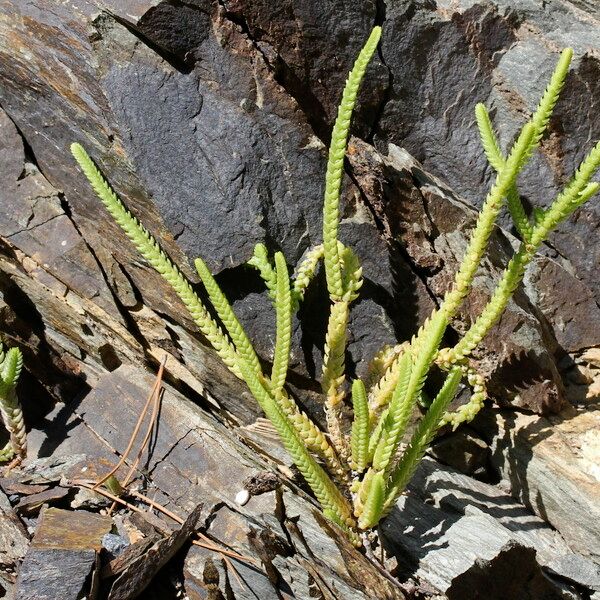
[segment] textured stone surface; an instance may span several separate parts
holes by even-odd
[[[26,554],[29,540],[24,527],[13,510],[7,497],[4,493],[0,491],[0,586],[15,582],[17,566]]]
[[[66,3],[0,1],[0,129],[0,328],[26,349],[26,414],[52,420],[31,434],[32,447],[78,451],[72,440],[46,438],[72,424],[73,405],[49,402],[70,400],[106,381],[107,373],[135,364],[153,366],[167,354],[167,377],[190,397],[230,423],[250,425],[237,431],[254,450],[273,443],[260,438],[257,404],[201,343],[180,303],[110,221],[68,154],[71,141],[83,142],[124,199],[193,280],[190,260],[200,253],[215,271],[267,362],[273,350],[273,313],[255,274],[244,265],[256,241],[285,251],[291,268],[307,248],[320,241],[320,210],[326,144],[347,70],[373,23],[384,24],[383,42],[368,72],[355,121],[345,181],[341,231],[344,241],[356,249],[365,269],[363,296],[354,306],[349,351],[352,372],[363,374],[370,356],[383,344],[410,337],[447,288],[491,176],[478,143],[472,108],[479,100],[489,105],[506,148],[526,113],[534,107],[562,46],[573,45],[577,56],[548,136],[520,186],[527,204],[546,204],[600,131],[597,110],[600,36],[598,8],[588,0],[509,1],[457,0],[384,2],[210,0],[76,0]],[[490,378],[490,392],[502,404],[548,414],[565,406],[559,364],[591,400],[597,375],[583,358],[600,345],[597,230],[600,204],[596,200],[567,222],[527,273],[526,283],[478,355],[478,368]],[[275,570],[300,597],[316,584],[326,596],[331,583],[342,597],[363,593],[365,576],[383,598],[389,585],[349,549],[336,547],[327,528],[311,515],[296,488],[285,489],[286,525],[268,519],[277,505],[275,491],[251,499],[250,504],[288,546],[251,536],[254,517],[225,502],[214,514],[213,528],[220,536],[238,531],[240,548],[268,558],[269,570],[251,580],[261,598],[273,592]],[[589,461],[568,461],[557,470],[543,441],[520,429],[496,442],[494,460],[512,490],[583,552],[597,533],[579,521],[597,495],[570,480],[587,482]],[[321,273],[312,287],[294,329],[293,388],[310,410],[319,413],[318,385],[309,382],[320,372],[325,298]],[[175,437],[156,449],[159,461],[151,476],[189,511],[198,501],[190,496],[190,477],[197,472],[187,447],[191,432],[165,417],[166,432]],[[460,334],[480,310],[516,242],[512,235],[498,231],[471,298],[453,325]],[[222,564],[199,552],[186,562],[186,586],[228,595],[231,582]],[[492,543],[494,559],[464,566],[470,578],[522,559],[533,586],[541,581],[532,553]],[[237,468],[236,477],[224,477],[196,494],[214,505],[235,497],[250,469]],[[300,536],[294,539],[294,562],[286,556],[298,515],[318,557],[326,547],[331,563],[314,572]],[[124,445],[119,412],[94,426],[115,445]],[[88,396],[86,416],[107,407],[100,393]],[[518,465],[509,473],[504,448],[510,437]],[[196,447],[198,463],[217,471],[223,467]],[[289,457],[275,444],[270,451],[287,474]],[[565,467],[565,484],[555,494],[552,479]],[[106,458],[106,448],[91,436],[88,447]],[[459,526],[450,552],[462,552]],[[264,466],[247,448],[244,455],[252,465]],[[178,468],[163,474],[167,459]],[[565,352],[578,354],[574,364]]]
[[[524,177],[522,191],[529,202],[545,206],[600,133],[600,118],[592,106],[599,93],[598,80],[600,37],[596,20],[589,12],[577,10],[571,3],[556,0],[540,5],[528,0],[515,3],[502,0],[488,2],[443,0],[438,2],[392,2],[387,7],[382,56],[391,73],[393,84],[381,116],[377,136],[382,140],[401,144],[430,170],[444,179],[459,193],[478,205],[483,199],[482,184],[489,181],[490,174],[481,151],[472,111],[477,101],[486,103],[500,123],[499,134],[504,147],[511,142],[526,112],[534,108],[554,66],[558,50],[566,46],[574,47],[576,58],[541,154],[533,160]],[[588,205],[553,237],[553,246],[599,300],[598,280],[595,274],[599,258],[597,244],[589,245],[584,241],[595,236],[600,208],[597,202]]]
[[[21,567],[14,594],[15,600],[53,600],[58,594],[66,600],[76,600],[83,597],[87,597],[93,600],[97,595],[90,595],[90,586],[96,562],[96,554],[94,550],[86,549],[71,550],[51,549],[38,549],[29,551]]]
[[[232,585],[237,598],[242,592],[261,598],[277,597],[275,590],[293,588],[297,598],[310,598],[314,581],[326,589],[338,590],[336,598],[370,598],[365,582],[381,592],[380,598],[403,599],[402,591],[380,574],[378,570],[324,522],[313,502],[287,478],[283,489],[253,496],[243,508],[235,503],[235,496],[244,486],[247,478],[269,468],[288,474],[289,469],[270,456],[271,441],[262,439],[260,455],[241,443],[238,438],[244,432],[228,430],[171,388],[167,388],[162,400],[160,424],[153,446],[142,457],[143,479],[154,500],[178,515],[188,515],[200,501],[204,504],[208,535],[244,556],[260,556],[266,569],[240,564],[245,590],[241,589],[232,573],[222,574],[219,589],[225,591]],[[100,379],[98,386],[74,407],[67,424],[69,436],[59,435],[64,426],[56,414],[54,422],[43,427],[50,439],[45,441],[33,435],[30,460],[39,468],[39,462],[32,459],[48,453],[47,441],[52,440],[54,446],[51,450],[53,457],[70,456],[85,452],[96,458],[116,462],[117,458],[108,448],[114,448],[122,453],[154,379],[142,370],[124,365]],[[206,560],[221,561],[218,555],[194,549],[186,558],[186,583],[192,591],[205,583]],[[273,538],[280,543],[267,544],[265,559],[251,539],[254,534]],[[56,463],[54,477],[66,476],[73,480],[77,472],[74,464],[66,468]],[[312,565],[314,556],[321,559]]]
[[[55,598],[59,595],[66,600],[76,600],[85,596],[93,600],[97,593],[97,578],[98,554],[102,546],[102,538],[112,528],[112,519],[108,516],[103,516],[83,511],[71,511],[49,508],[44,514],[39,522],[31,544],[20,568],[15,591],[15,598],[21,600],[31,600],[38,598],[43,600]]]
[[[62,285],[88,296],[120,319],[123,310],[137,310],[140,301],[190,327],[186,314],[156,275],[143,265],[98,205],[67,152],[71,140],[84,142],[126,201],[182,265],[200,253],[217,272],[267,361],[272,350],[272,315],[265,300],[257,292],[257,278],[243,266],[257,240],[284,250],[292,267],[307,247],[320,241],[319,211],[327,136],[345,71],[373,22],[384,22],[384,36],[380,55],[370,67],[354,131],[383,148],[386,142],[401,143],[459,192],[474,202],[489,180],[471,116],[475,100],[488,100],[506,123],[500,135],[507,142],[523,111],[516,97],[532,102],[555,58],[541,41],[568,42],[574,25],[558,41],[550,25],[571,16],[583,28],[590,27],[583,14],[557,0],[552,3],[558,16],[551,18],[525,3],[510,10],[505,4],[401,2],[394,5],[286,2],[276,10],[268,3],[202,1],[186,4],[143,2],[97,4],[83,1],[45,11],[43,0],[13,7],[20,16],[11,30],[0,31],[0,77],[4,81],[0,101],[31,147],[29,174],[19,185],[51,185],[65,193],[34,204],[35,194],[10,215],[24,231],[4,224],[4,236],[49,267],[39,276],[64,292]],[[360,374],[379,345],[410,336],[447,285],[464,244],[462,229],[470,211],[456,200],[450,215],[447,201],[416,173],[400,178],[402,201],[391,189],[383,200],[364,182],[346,184],[343,235],[364,260],[366,280],[363,301],[355,305],[350,353]],[[510,345],[493,344],[506,336],[489,338],[481,368],[493,378],[489,389],[502,399],[542,412],[560,409],[563,395],[552,355],[559,347],[531,313],[530,299],[522,293],[503,321]],[[600,319],[593,288],[576,260],[562,250],[552,264],[532,274],[543,313],[567,351],[597,344]],[[562,103],[552,137],[525,182],[540,195],[545,188],[528,183],[534,175],[549,176],[542,167],[559,143],[569,165],[582,143],[573,142],[596,127]],[[294,367],[301,376],[318,374],[323,339],[307,316],[321,311],[322,299],[317,297],[304,311],[304,325],[297,330]],[[592,55],[577,62],[565,94],[582,96],[595,64]],[[577,287],[582,309],[592,316],[584,330],[579,319],[568,320],[562,289]],[[491,282],[485,275],[466,311],[471,319],[489,292]],[[535,82],[513,76],[519,62],[537,65]],[[11,156],[9,174],[18,171],[23,148]],[[556,139],[561,126],[573,136],[570,142]],[[503,241],[497,258],[503,260],[511,244]],[[377,207],[382,200],[387,206],[385,224]],[[35,243],[44,240],[44,252],[38,256]],[[71,260],[73,266],[54,265],[55,260]],[[13,130],[6,143],[19,146]],[[60,66],[51,71],[42,67],[51,62]],[[36,164],[49,182],[38,179]],[[65,240],[73,255],[61,250]],[[568,225],[564,237],[573,239]]]
[[[252,40],[262,48],[286,89],[294,93],[291,81],[309,81],[310,93],[294,94],[310,122],[319,124],[325,114],[332,123],[336,94],[324,89],[324,82],[340,85],[346,69],[340,68],[339,56],[353,57],[359,43],[354,38],[364,36],[373,21],[384,25],[383,39],[378,61],[371,68],[371,90],[377,94],[385,81],[374,124],[372,110],[357,117],[356,132],[372,131],[377,144],[392,142],[407,149],[432,172],[477,206],[483,199],[485,186],[492,176],[481,151],[473,115],[475,103],[486,102],[499,126],[500,139],[505,146],[512,140],[526,113],[534,108],[554,66],[559,49],[571,45],[577,55],[540,156],[534,159],[524,178],[522,190],[528,202],[546,205],[600,132],[600,119],[593,108],[598,92],[598,50],[600,43],[597,6],[589,1],[550,0],[542,5],[531,0],[517,2],[464,0],[380,2],[374,7],[367,3],[359,17],[351,3],[339,6],[330,1],[316,4],[289,0],[281,6],[262,2],[237,0],[224,3],[230,13],[248,28]],[[591,247],[585,241],[594,236],[598,220],[598,203],[591,203],[554,235],[552,256],[581,280],[598,302],[600,296],[595,270],[598,263],[597,243]],[[347,41],[348,21],[352,21],[352,37]],[[388,72],[388,82],[383,75],[383,66]],[[600,333],[595,329],[596,345]],[[372,14],[372,22],[364,22]]]
[[[426,458],[419,467],[405,495],[398,500],[397,508],[382,525],[381,532],[384,545],[398,562],[396,572],[401,576],[411,574],[426,580],[450,598],[574,598],[584,597],[594,588],[593,565],[581,555],[573,552],[560,534],[496,487],[475,480]],[[556,580],[549,582],[544,575],[557,575],[566,587]],[[574,584],[582,585],[588,589],[581,597]]]
[[[131,561],[113,583],[107,596],[108,600],[125,600],[141,596],[151,583],[156,573],[168,563],[173,557],[189,540],[193,536],[201,517],[202,506],[198,505],[187,517],[184,523],[172,534],[161,539],[150,547],[144,554]]]
[[[258,435],[258,454],[237,440],[247,438],[243,429],[230,432],[168,386],[162,402],[160,427],[152,450],[143,454],[144,481],[153,498],[181,516],[189,513],[198,501],[204,503],[208,535],[239,553],[260,558],[263,570],[235,561],[246,590],[242,588],[218,555],[196,547],[186,553],[184,569],[186,591],[193,598],[206,598],[210,588],[241,598],[256,596],[263,598],[277,597],[276,591],[292,593],[299,598],[310,598],[313,586],[330,591],[332,598],[401,598],[403,593],[339,535],[335,536],[314,505],[296,486],[286,465],[279,462],[280,445],[269,437]],[[582,560],[579,554],[573,554],[560,534],[498,488],[477,481],[429,459],[424,460],[408,490],[382,527],[383,543],[399,563],[395,572],[401,581],[411,577],[442,590],[465,585],[511,568],[515,561],[523,561],[521,583],[528,589],[542,589],[556,595],[558,588],[540,578],[540,568],[552,564],[552,572],[570,581],[573,566]],[[76,405],[67,424],[71,435],[59,439],[60,421],[43,429],[58,444],[52,451],[54,457],[43,471],[43,460],[33,458],[47,452],[47,446],[32,439],[32,456],[20,480],[26,481],[27,473],[38,472],[49,482],[65,477],[72,479],[81,471],[77,464],[61,464],[57,457],[76,456],[83,451],[98,459],[117,460],[110,447],[122,452],[153,379],[138,369],[123,366],[102,378],[96,388]],[[236,494],[247,485],[248,478],[263,473],[267,469],[277,472],[281,485],[254,496],[242,507],[235,502]],[[557,558],[572,555],[564,570]],[[501,576],[497,593],[506,588]],[[85,476],[96,477],[88,469]],[[510,541],[516,547],[504,548]]]
[[[598,562],[600,558],[600,549],[597,542],[600,535],[600,513],[598,501],[600,494],[600,412],[592,409],[581,411],[569,409],[560,415],[547,419],[525,414],[507,415],[497,414],[495,423],[491,423],[487,433],[495,435],[493,442],[492,461],[501,475],[504,486],[516,497],[559,530],[572,548]]]
[[[441,462],[450,466],[458,470],[463,473],[470,474],[482,472],[489,458],[489,450],[488,445],[484,441],[467,430],[463,429],[452,434],[437,441],[432,445],[431,452],[434,457]]]

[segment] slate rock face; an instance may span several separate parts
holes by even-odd
[[[527,204],[547,205],[596,139],[600,138],[600,119],[592,107],[599,94],[597,8],[592,3],[555,0],[540,5],[529,1],[417,1],[378,2],[373,20],[384,25],[380,56],[372,71],[387,67],[389,78],[373,125],[372,115],[356,115],[356,132],[371,131],[378,148],[391,142],[405,148],[430,171],[444,180],[460,195],[480,206],[492,176],[480,147],[473,112],[476,102],[484,102],[492,112],[504,148],[513,140],[526,114],[533,110],[549,78],[561,47],[570,46],[575,49],[575,61],[539,156],[534,157],[523,178],[521,189]],[[303,10],[304,2],[288,2],[284,11],[263,3],[236,1],[225,4],[238,19],[243,17],[254,40],[274,47],[285,68],[304,77],[315,63],[312,51],[298,58],[300,45],[320,31],[343,31],[352,7],[339,8],[335,23],[327,28],[331,16],[328,3]],[[600,215],[597,202],[588,204],[554,235],[547,255],[582,282],[580,293],[593,296],[596,305],[600,299],[600,289],[595,274],[599,260],[597,245],[585,242],[595,238]],[[341,82],[338,61],[317,61],[318,82],[311,81],[311,90],[321,90],[322,81]],[[315,92],[331,124],[336,96]],[[321,37],[320,56],[330,57],[339,39],[334,34],[325,43]],[[351,62],[355,41],[337,46],[335,56],[346,55]],[[317,120],[313,104],[299,102],[312,124]],[[598,344],[600,329],[589,326],[587,343]],[[371,72],[369,82],[375,89],[382,77]],[[355,19],[355,32],[363,32],[362,20]],[[562,314],[551,325],[559,327]],[[547,286],[548,293],[559,293]]]
[[[368,71],[353,129],[357,135],[344,188],[342,236],[357,251],[365,267],[364,295],[354,307],[350,343],[351,371],[363,372],[373,352],[383,344],[409,338],[447,289],[475,217],[467,202],[479,203],[491,178],[478,143],[472,110],[476,101],[486,101],[499,123],[502,144],[509,144],[525,113],[533,107],[563,45],[573,44],[578,56],[540,157],[533,162],[522,185],[527,201],[543,204],[576,163],[599,128],[591,104],[596,94],[597,59],[591,49],[599,46],[593,18],[563,0],[553,0],[546,11],[526,2],[428,2],[309,3],[291,0],[276,5],[266,2],[199,0],[185,3],[134,0],[124,3],[79,0],[68,7],[3,0],[2,9],[15,17],[0,29],[0,103],[25,139],[30,161],[56,190],[58,202],[45,200],[35,208],[63,222],[85,241],[85,277],[57,277],[65,289],[93,298],[125,321],[144,304],[176,326],[193,327],[181,306],[157,275],[145,266],[94,198],[67,151],[71,140],[86,145],[113,185],[191,278],[190,260],[201,254],[218,275],[252,334],[262,357],[268,361],[272,351],[272,313],[255,276],[245,265],[255,243],[264,240],[272,250],[283,249],[292,268],[307,249],[321,240],[320,210],[328,135],[346,73],[374,22],[385,25],[382,46]],[[598,344],[600,333],[597,281],[592,277],[598,244],[582,243],[592,237],[598,203],[592,203],[564,226],[535,266],[497,331],[478,355],[480,367],[490,378],[490,391],[502,401],[542,412],[559,410],[563,396],[555,359],[565,351],[574,353]],[[296,326],[294,372],[303,381],[319,375],[323,336],[317,316],[326,305],[319,277]],[[498,235],[472,296],[454,327],[462,332],[482,307],[516,240]],[[28,255],[33,250],[27,234],[7,225],[1,234]],[[578,290],[578,315],[587,314],[586,325],[571,317],[564,290]],[[421,161],[408,168],[394,164],[401,145]],[[369,173],[378,160],[387,163],[385,177]],[[91,290],[89,276],[96,271],[103,280]],[[163,346],[178,346],[173,336]]]
[[[111,371],[128,372],[128,383],[136,386],[136,369],[154,365],[166,355],[168,377],[190,398],[239,428],[234,432],[248,441],[242,455],[257,465],[254,449],[269,445],[260,435],[259,406],[200,339],[184,308],[158,275],[144,263],[95,198],[68,152],[71,141],[82,142],[127,204],[192,280],[191,260],[202,254],[226,290],[265,363],[272,359],[274,314],[256,273],[245,265],[256,241],[284,251],[292,269],[307,249],[321,242],[321,206],[327,142],[346,74],[373,24],[384,25],[383,41],[369,69],[354,120],[343,188],[341,235],[362,260],[365,281],[360,300],[353,305],[348,351],[350,374],[364,375],[370,356],[383,345],[409,339],[447,290],[492,177],[480,149],[473,114],[476,101],[490,108],[505,148],[541,94],[563,45],[573,45],[577,56],[540,154],[527,170],[521,188],[527,205],[546,205],[600,132],[596,106],[599,93],[600,12],[590,1],[470,0],[323,1],[209,0],[73,0],[68,3],[0,1],[0,226],[0,326],[29,352],[25,362],[54,399],[67,400],[87,388],[96,388]],[[503,406],[550,414],[564,408],[564,392],[558,366],[600,344],[600,289],[596,274],[600,255],[597,233],[600,203],[597,199],[564,224],[534,263],[500,323],[475,356],[478,368],[488,377],[490,394]],[[321,403],[319,384],[327,302],[322,271],[318,273],[295,323],[291,387],[317,419]],[[362,563],[350,563],[344,547],[332,553],[335,538],[305,507],[294,489],[284,488],[291,532],[301,512],[303,530],[315,529],[315,556],[326,546],[332,579],[342,598],[366,587],[383,598],[390,583],[372,572],[379,589],[366,581]],[[513,436],[519,470],[508,471],[504,451],[509,436],[495,437],[484,437],[493,446],[492,464],[526,503],[528,487],[551,499],[556,487],[543,462],[519,435]],[[547,591],[532,553],[502,544],[491,534],[492,555],[473,567],[481,552],[479,528],[474,526],[473,559],[464,563],[465,580],[450,572],[441,587],[461,597],[480,573],[527,560],[531,595]],[[451,344],[480,311],[517,243],[505,214],[472,291],[447,338]],[[558,510],[561,506],[588,506],[588,494],[561,490],[556,510],[543,514],[579,548],[589,546],[586,509]],[[164,455],[186,471],[172,493],[182,502],[195,493],[189,479],[206,461],[192,459],[184,434],[165,441]],[[294,566],[282,553],[268,558],[307,598],[318,578],[310,574],[300,541]],[[245,549],[252,524],[225,504],[214,514],[213,529],[241,536]],[[199,553],[186,562],[186,578],[192,588],[208,582],[207,557]],[[242,483],[229,477],[210,488],[216,506],[237,493]],[[272,526],[276,494],[272,491],[251,501]],[[455,527],[448,555],[464,556],[461,528]],[[120,412],[107,411],[116,421],[110,430],[126,437]],[[482,453],[465,471],[490,461],[478,438],[472,438]],[[286,468],[290,458],[275,444],[271,454]],[[36,433],[48,454],[55,448],[45,431]],[[187,427],[182,401],[178,397],[177,425]],[[490,520],[467,517],[466,525],[488,527]],[[58,406],[57,429],[71,409]],[[426,551],[419,537],[409,558]],[[274,590],[274,584],[262,578],[256,588]],[[227,593],[224,576],[214,592]],[[348,568],[352,579],[337,575]]]
[[[226,0],[223,4],[226,16],[241,24],[273,70],[277,81],[295,98],[317,135],[328,141],[347,72],[374,24],[381,24],[384,10],[383,3],[376,0],[356,3],[331,0],[320,2],[304,2],[300,0],[285,0],[275,5],[267,0]],[[364,137],[375,124],[389,84],[389,73],[379,58],[375,56],[367,71],[370,84],[361,94],[361,101],[357,111],[357,129]]]
[[[567,46],[574,47],[575,59],[540,152],[534,156],[521,179],[520,190],[527,205],[546,206],[566,182],[585,154],[600,136],[600,118],[592,106],[600,95],[598,49],[600,42],[595,11],[587,5],[581,11],[572,2],[552,1],[541,5],[531,2],[482,2],[441,0],[437,2],[409,2],[387,3],[381,58],[390,70],[392,86],[376,130],[377,144],[393,142],[405,147],[432,173],[442,178],[459,194],[477,206],[481,205],[492,176],[481,151],[473,113],[476,102],[484,102],[491,111],[504,149],[512,142],[525,116],[533,110],[548,81],[560,50]],[[600,300],[600,288],[597,275],[600,253],[596,242],[600,220],[600,204],[596,201],[586,205],[553,235],[546,255],[582,282],[577,284],[578,296],[593,297],[596,305]],[[567,277],[562,276],[560,288],[540,280],[542,294],[563,296]],[[598,345],[600,331],[596,324],[588,326],[586,343]],[[553,327],[560,328],[568,320],[568,312],[549,317]],[[592,307],[593,321],[597,318],[597,305]],[[506,217],[502,223],[511,226]]]
[[[309,244],[318,238],[319,222],[308,215],[318,213],[322,194],[323,153],[319,144],[310,143],[312,134],[292,101],[281,92],[264,64],[252,64],[247,60],[253,49],[230,23],[224,22],[218,35],[208,31],[194,51],[195,69],[186,74],[175,70],[118,25],[103,34],[101,51],[107,61],[101,83],[121,131],[126,132],[123,143],[135,169],[181,249],[190,257],[205,256],[214,270],[237,266],[249,258],[256,243],[268,239],[282,249],[293,265]],[[205,19],[190,27],[210,27],[209,17],[203,13]],[[130,48],[134,54],[125,63],[119,56]]]

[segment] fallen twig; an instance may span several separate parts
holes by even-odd
[[[162,383],[162,378],[166,361],[166,355],[161,362],[156,378],[155,382],[137,421],[127,447],[120,459],[113,469],[94,484],[93,490],[98,492],[98,488],[117,472],[119,468],[125,464],[128,456],[132,449],[148,409],[153,400],[158,395],[158,391]],[[132,473],[139,462],[139,458],[150,435],[149,433],[145,438],[135,463],[135,467],[129,471],[127,477]],[[151,422],[147,432],[151,432],[154,422],[154,410],[153,410]],[[155,399],[155,405],[157,404]]]

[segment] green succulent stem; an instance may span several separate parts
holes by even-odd
[[[375,472],[370,479],[365,501],[358,522],[358,527],[363,530],[368,529],[374,526],[379,522],[384,505],[386,491],[384,475],[382,472]]]
[[[404,490],[440,425],[442,417],[455,396],[462,377],[462,369],[458,365],[450,371],[442,387],[412,436],[408,446],[404,451],[398,464],[392,471],[388,480],[384,505],[381,512],[385,513],[389,510],[400,493]]]
[[[194,263],[198,274],[209,296],[211,303],[230,337],[238,353],[254,370],[258,374],[262,373],[260,363],[257,355],[241,324],[237,318],[229,302],[206,264],[201,258],[197,258]]]
[[[303,260],[298,266],[294,280],[292,292],[293,309],[297,309],[300,303],[304,298],[307,287],[315,275],[320,261],[324,255],[324,246],[321,244],[307,252]]]
[[[241,372],[248,387],[267,417],[274,425],[292,459],[310,486],[321,505],[335,522],[346,530],[354,527],[355,523],[349,503],[325,472],[311,456],[299,437],[295,429],[272,397],[261,383],[249,365],[248,366],[241,358],[239,362]]]
[[[271,378],[274,394],[280,393],[284,386],[287,374],[291,347],[292,323],[292,304],[289,275],[284,256],[281,252],[277,252],[275,256],[276,274],[277,278],[276,289],[276,338]]]
[[[342,96],[332,133],[325,179],[325,186],[323,216],[323,238],[325,267],[327,284],[330,296],[333,301],[340,300],[344,293],[338,244],[339,212],[339,203],[345,155],[349,132],[351,119],[359,89],[368,65],[378,45],[381,35],[381,27],[374,27],[366,43],[363,47],[348,77]]]
[[[328,429],[332,442],[338,453],[344,457],[348,455],[348,450],[342,429],[341,421],[342,417],[341,412],[344,395],[344,387],[345,376],[344,372],[346,345],[347,326],[349,314],[349,302],[341,301],[332,303],[325,342],[322,382],[321,386],[325,396],[325,410]]]
[[[268,257],[268,252],[266,246],[261,243],[257,243],[254,249],[253,255],[247,264],[257,269],[267,288],[270,298],[275,302],[277,279],[276,272]]]
[[[413,364],[411,354],[407,351],[403,356],[400,364],[398,381],[390,403],[389,408],[381,418],[380,437],[372,460],[374,469],[382,470],[387,467],[395,452],[398,443],[405,431],[416,401],[414,394],[411,396],[408,392]]]
[[[369,429],[369,415],[367,397],[365,386],[361,379],[355,379],[352,385],[352,397],[354,418],[351,435],[351,453],[354,470],[361,472],[366,468],[368,459]]]
[[[522,280],[527,266],[533,258],[541,245],[558,223],[565,219],[577,208],[598,191],[599,185],[594,182],[590,184],[590,180],[600,166],[600,143],[598,143],[586,157],[571,181],[547,211],[545,215],[532,230],[529,243],[523,243],[518,251],[511,259],[494,291],[490,300],[476,320],[458,343],[448,354],[447,362],[458,362],[470,355],[500,318],[512,296]]]
[[[477,104],[475,112],[483,147],[486,155],[491,166],[498,172],[505,168],[506,162],[501,150],[487,110],[483,104]],[[532,231],[532,227],[519,196],[516,185],[514,183],[509,189],[507,193],[507,205],[513,221],[518,232],[526,242],[530,239]]]
[[[515,182],[517,175],[524,165],[534,139],[535,129],[531,123],[527,123],[523,128],[508,157],[505,168],[500,171],[482,207],[464,257],[455,278],[453,286],[443,299],[442,309],[450,319],[455,315],[461,303],[470,290],[471,283],[483,257],[490,236],[499,213],[503,205],[504,198]]]
[[[327,464],[330,473],[335,476],[338,480],[346,480],[347,476],[347,468],[341,462],[335,450],[329,442],[326,436],[306,414],[305,412],[301,411],[296,403],[288,394],[285,389],[281,389],[278,393],[273,394],[276,401],[284,413],[293,425],[297,433],[308,449],[324,459]],[[265,381],[265,386],[269,388],[269,382]]]
[[[24,419],[22,409],[17,396],[16,387],[22,370],[23,360],[21,351],[17,348],[11,348],[5,353],[0,342],[0,416],[10,436],[9,442],[0,452],[0,461],[7,461],[14,457],[24,458],[27,451],[27,439]]]

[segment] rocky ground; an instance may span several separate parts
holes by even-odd
[[[66,2],[0,0],[0,333],[24,350],[26,371],[19,392],[31,431],[28,461],[0,480],[0,594],[16,598],[53,598],[52,586],[70,597],[219,598],[600,598],[600,415],[599,200],[590,202],[559,230],[528,271],[525,283],[477,357],[494,399],[471,425],[441,435],[410,487],[379,531],[386,570],[348,545],[321,517],[250,396],[198,337],[182,306],[109,220],[69,156],[70,142],[82,142],[118,191],[191,278],[190,260],[201,254],[219,277],[266,362],[271,358],[274,319],[255,274],[244,265],[257,241],[284,251],[291,266],[320,238],[320,207],[328,136],[346,73],[373,24],[383,24],[383,41],[364,83],[348,155],[341,236],[361,257],[366,279],[361,300],[353,306],[349,355],[354,372],[364,373],[371,355],[383,344],[409,338],[446,290],[491,177],[480,147],[472,111],[476,102],[487,103],[505,146],[540,96],[561,48],[572,45],[576,57],[541,151],[527,170],[520,188],[529,206],[547,204],[600,133],[600,13],[594,2],[562,0],[325,1],[73,0]],[[165,388],[157,429],[138,466],[128,507],[117,508],[86,489],[123,454],[159,364],[165,359]],[[318,419],[319,403],[313,380],[319,372],[323,342],[323,281],[315,282],[294,329],[293,390]],[[481,307],[516,241],[506,219],[455,329],[459,334]],[[165,506],[182,524],[149,505]]]

